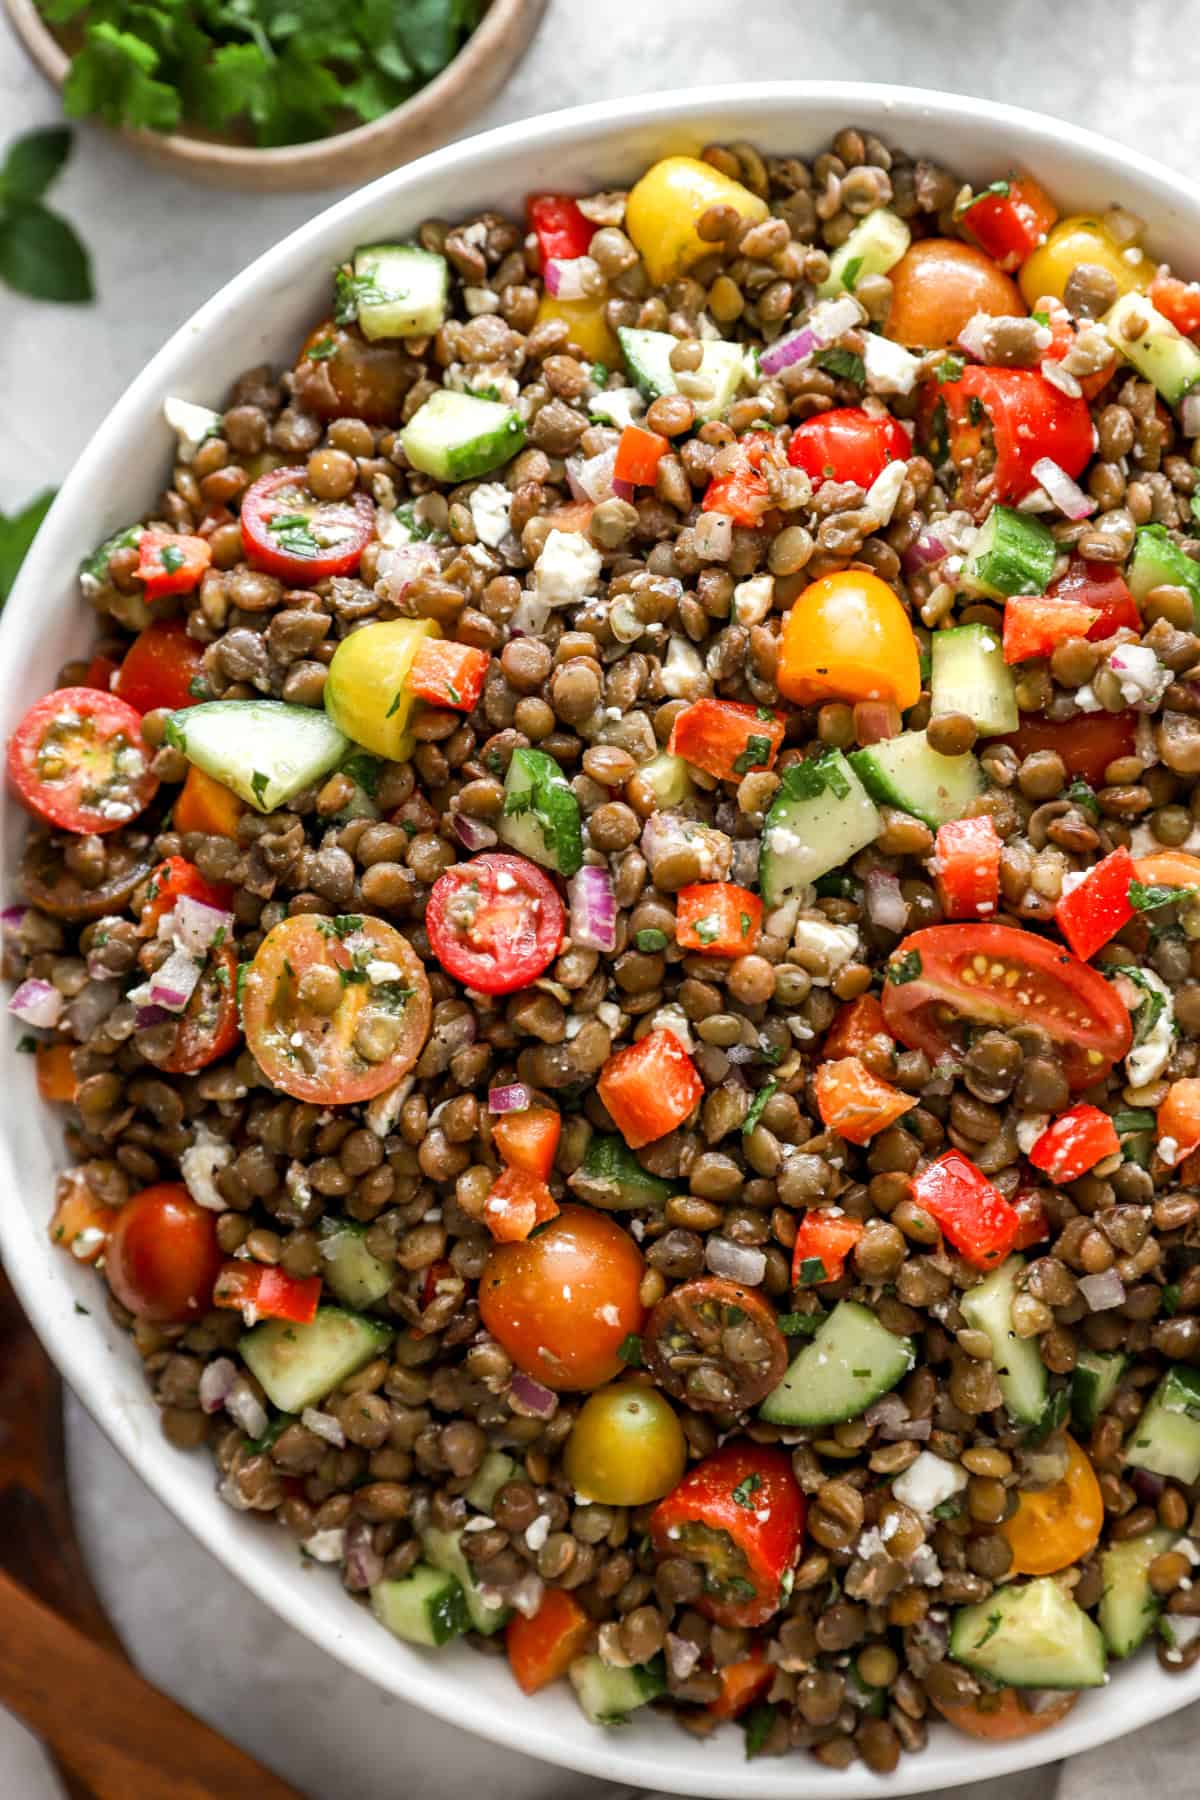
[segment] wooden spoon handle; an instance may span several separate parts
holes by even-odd
[[[141,1678],[128,1664],[91,1641],[38,1602],[22,1586],[0,1570],[0,1701],[25,1722],[98,1800],[256,1800],[306,1800],[303,1796]]]

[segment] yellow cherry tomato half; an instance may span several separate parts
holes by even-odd
[[[696,226],[710,207],[732,207],[744,224],[761,222],[768,214],[767,202],[708,163],[692,157],[674,155],[654,164],[632,189],[628,197],[624,229],[640,253],[651,283],[662,284],[674,278],[715,249],[713,243],[702,238]]]
[[[815,704],[830,700],[891,700],[903,711],[915,704],[921,690],[919,654],[910,621],[898,597],[880,578],[866,571],[848,570],[817,579],[800,594],[784,622],[777,671],[779,694],[799,704]]]
[[[1046,1489],[1020,1492],[1016,1512],[998,1526],[1013,1554],[1011,1574],[1045,1576],[1072,1565],[1088,1553],[1099,1539],[1104,1517],[1103,1499],[1092,1465],[1079,1445],[1067,1435],[1068,1464],[1064,1478]]]
[[[1105,269],[1114,279],[1120,294],[1147,288],[1155,276],[1155,266],[1140,248],[1119,246],[1096,217],[1075,215],[1060,220],[1049,233],[1045,241],[1024,263],[1018,277],[1021,292],[1028,306],[1033,309],[1040,299],[1048,297],[1062,301],[1068,279],[1078,264],[1089,263]]]
[[[570,334],[569,342],[577,346],[586,358],[611,365],[620,363],[621,356],[619,344],[607,321],[606,312],[608,298],[567,300],[557,298],[546,292],[541,296],[536,323],[561,320],[567,324]]]
[[[408,729],[415,699],[406,681],[417,651],[426,639],[442,635],[435,620],[422,618],[371,622],[342,639],[329,665],[324,692],[324,706],[331,720],[356,744],[387,760],[404,761],[412,754],[413,741]]]
[[[677,1485],[685,1469],[687,1449],[682,1425],[666,1397],[655,1388],[626,1381],[597,1391],[585,1402],[564,1448],[564,1469],[577,1494],[606,1505],[638,1506],[661,1498]]]
[[[885,336],[908,347],[931,349],[949,346],[974,313],[1024,316],[1025,309],[1015,285],[982,250],[956,239],[927,238],[916,241],[889,273],[893,291],[885,329]]]

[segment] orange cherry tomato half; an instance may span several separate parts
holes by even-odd
[[[153,798],[159,783],[150,770],[150,752],[143,739],[141,715],[117,695],[82,686],[59,689],[42,697],[27,711],[8,745],[8,775],[23,804],[56,827],[78,833],[106,833],[119,829],[141,813]]]
[[[1025,316],[1026,309],[1014,284],[982,250],[955,239],[929,238],[916,241],[889,273],[893,293],[884,335],[908,347],[931,349],[950,346],[969,319],[976,313]]]
[[[1046,1489],[1019,1492],[1017,1510],[997,1527],[1013,1553],[1011,1574],[1037,1576],[1050,1575],[1081,1560],[1099,1540],[1104,1518],[1104,1505],[1096,1475],[1085,1453],[1069,1435],[1065,1437],[1069,1460],[1064,1478]]]
[[[351,574],[357,567],[362,553],[374,533],[375,507],[369,497],[359,491],[340,501],[322,501],[309,490],[304,466],[272,470],[251,484],[241,503],[241,529],[247,557],[254,565],[292,584],[311,585],[327,578]]]
[[[479,1284],[479,1308],[483,1324],[521,1371],[553,1390],[591,1390],[613,1380],[625,1368],[617,1351],[628,1336],[640,1334],[646,1311],[638,1294],[644,1271],[643,1255],[631,1236],[610,1216],[571,1204],[537,1234],[525,1241],[495,1245],[490,1253]]]
[[[406,938],[380,918],[353,916],[336,920],[301,914],[281,921],[265,937],[243,981],[242,1011],[248,1047],[271,1084],[294,1097],[327,1106],[367,1100],[397,1083],[414,1065],[428,1037],[432,1011],[430,988],[423,964]]]
[[[211,1309],[213,1286],[224,1260],[216,1236],[217,1213],[199,1206],[181,1183],[164,1183],[149,1188],[132,1197],[116,1212],[106,1251],[105,1272],[109,1286],[119,1303],[138,1318],[159,1322],[181,1322],[198,1318]]]
[[[959,1703],[944,1703],[934,1698],[934,1705],[945,1720],[957,1729],[975,1738],[997,1741],[1013,1741],[1037,1734],[1059,1724],[1073,1708],[1079,1697],[1076,1692],[1064,1692],[1036,1712],[1028,1710],[1020,1692],[1012,1688],[1003,1688],[994,1692],[981,1694],[976,1699]]]
[[[921,688],[919,655],[910,620],[895,593],[877,576],[866,571],[848,570],[814,580],[799,596],[784,621],[777,672],[779,693],[800,704],[816,704],[832,699],[893,701],[902,711],[916,704]]]

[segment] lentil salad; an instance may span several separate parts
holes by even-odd
[[[38,1056],[43,1089],[77,1107],[57,1236],[104,1264],[177,1443],[213,1442],[227,1500],[276,1517],[405,1637],[500,1643],[527,1688],[569,1669],[586,1712],[607,1721],[651,1700],[697,1731],[742,1712],[754,1752],[795,1747],[884,1770],[922,1741],[929,1705],[985,1736],[1051,1724],[1165,1602],[1160,1658],[1190,1661],[1192,1113],[1189,505],[1188,290],[1142,259],[1128,218],[1058,224],[1024,179],[974,201],[948,176],[847,131],[817,164],[759,163],[746,145],[656,167],[632,193],[530,210],[536,246],[507,220],[422,229],[419,245],[453,271],[433,341],[367,327],[388,283],[348,265],[359,322],[318,328],[290,381],[252,371],[212,433],[186,418],[180,463],[153,519],[86,572],[110,667],[64,671],[64,687],[113,686],[135,720],[73,697],[34,732],[38,810],[72,835],[33,841],[26,871],[34,908],[11,923],[20,1015],[55,1034]],[[317,568],[345,539],[322,506],[345,503],[370,525],[347,569]],[[577,1296],[551,1293],[563,1256],[595,1292],[595,1333]],[[418,419],[437,393],[464,394],[497,414]],[[361,1094],[298,1092],[331,1066]],[[1113,321],[1127,269],[1153,289]]]

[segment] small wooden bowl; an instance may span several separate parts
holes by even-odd
[[[544,14],[548,0],[492,0],[482,21],[450,65],[408,101],[372,122],[324,139],[265,150],[203,137],[121,128],[118,135],[148,160],[213,186],[263,192],[316,189],[361,183],[428,152],[448,140],[491,100],[528,46]],[[70,60],[41,17],[34,0],[2,0],[17,33],[33,61],[54,86],[62,88]]]

